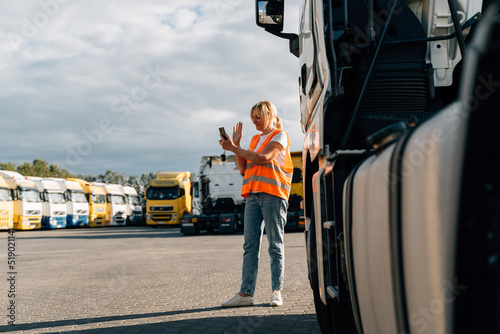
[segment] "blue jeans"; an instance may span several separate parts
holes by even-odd
[[[244,251],[243,260],[241,293],[249,294],[253,296],[256,286],[261,243],[263,232],[264,225],[268,241],[268,252],[270,257],[270,261],[272,285],[272,290],[282,290],[283,286],[284,272],[284,229],[287,217],[288,202],[282,198],[265,193],[250,193],[246,198],[244,225],[244,243],[243,247]]]

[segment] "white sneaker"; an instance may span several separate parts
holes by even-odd
[[[222,306],[227,307],[250,306],[254,305],[253,298],[252,296],[242,296],[238,293],[236,293],[232,298],[228,300],[221,303]]]
[[[281,293],[281,291],[277,290],[273,291],[271,298],[270,306],[279,306],[283,304]]]

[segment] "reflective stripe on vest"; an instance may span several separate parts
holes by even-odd
[[[285,166],[282,166],[275,161],[262,164],[258,164],[247,161],[242,190],[242,196],[246,198],[250,192],[263,192],[280,197],[286,200],[288,200],[291,188],[291,181],[293,173],[293,162],[292,162],[289,150],[289,145],[287,143],[285,161]],[[273,137],[282,130],[275,130],[262,144],[257,151],[257,153],[261,153],[266,145],[270,142]],[[257,135],[252,138],[250,146],[250,150],[254,151],[261,135]]]

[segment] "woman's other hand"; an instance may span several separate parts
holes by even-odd
[[[233,129],[232,140],[235,146],[240,147],[240,143],[242,138],[242,130],[243,124],[242,122],[238,122],[236,126],[233,127]]]

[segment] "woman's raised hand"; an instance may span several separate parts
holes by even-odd
[[[238,122],[233,128],[232,140],[234,144],[235,145],[239,147],[240,146],[240,142],[242,138],[242,129],[243,125],[242,122]]]

